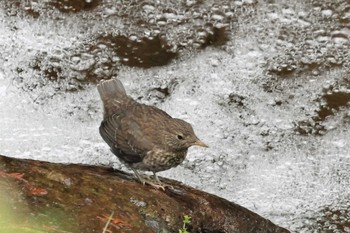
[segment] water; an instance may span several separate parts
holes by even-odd
[[[349,3],[345,1],[323,1],[272,2],[242,1],[203,2],[199,1],[128,2],[98,1],[64,3],[57,1],[40,3],[33,1],[0,3],[0,52],[0,123],[0,153],[9,156],[70,163],[101,164],[125,169],[110,152],[98,133],[98,127],[102,116],[101,105],[95,86],[99,79],[115,76],[121,79],[130,95],[141,102],[158,106],[172,115],[192,123],[197,134],[210,148],[191,148],[183,165],[160,174],[213,193],[242,205],[284,227],[296,232],[350,232],[350,199],[349,112]]]

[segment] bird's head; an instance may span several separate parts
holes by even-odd
[[[170,122],[169,121],[168,127],[165,133],[165,142],[170,149],[178,151],[183,150],[185,150],[192,146],[194,146],[209,147],[204,143],[196,136],[192,127],[190,124],[180,119],[173,118]]]

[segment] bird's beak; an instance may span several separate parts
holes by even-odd
[[[192,145],[201,146],[199,147],[204,147],[208,148],[209,146],[203,142],[199,140],[195,141]]]

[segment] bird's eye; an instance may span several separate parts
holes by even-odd
[[[182,140],[184,139],[182,135],[177,135],[177,139]]]

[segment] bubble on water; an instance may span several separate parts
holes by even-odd
[[[335,24],[331,30],[328,29],[328,18],[332,16],[339,17],[339,14],[334,14],[342,11],[340,7],[337,8],[333,6],[329,8],[334,10],[324,10],[322,14],[324,18],[319,18],[319,21],[316,27],[310,25],[305,28],[305,26],[301,26],[292,30],[290,26],[287,31],[281,31],[287,35],[282,34],[280,46],[283,48],[288,44],[284,42],[293,40],[293,48],[300,50],[294,56],[296,62],[295,64],[298,69],[293,69],[293,74],[298,74],[298,72],[309,72],[314,75],[319,75],[324,70],[333,67],[334,63],[343,64],[339,60],[343,60],[340,54],[344,50],[340,48],[343,46],[348,47],[349,45],[348,34],[343,32],[343,22],[339,21],[339,23]],[[289,64],[283,61],[289,58],[282,54],[276,61],[279,63],[271,62],[270,70],[274,73],[282,76],[286,73],[280,71],[285,69],[278,63],[285,64]],[[328,54],[332,54],[334,57],[332,64],[326,60],[322,59],[324,53]],[[289,9],[282,9],[282,17],[295,14]],[[318,13],[318,8],[314,8],[314,13]]]
[[[101,2],[101,0],[74,0],[70,1],[60,0],[54,0],[50,2],[49,1],[48,5],[52,6],[60,11],[65,13],[74,12],[78,12],[84,10],[91,10],[97,7]]]
[[[71,60],[70,65],[71,69],[79,71],[85,71],[91,68],[95,64],[95,60],[93,56],[91,54],[83,53],[81,54],[74,55],[69,59]]]
[[[154,12],[155,8],[156,9],[154,5],[150,3],[145,3],[141,6],[143,10],[147,13]]]

